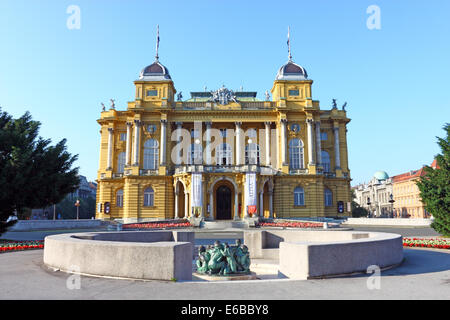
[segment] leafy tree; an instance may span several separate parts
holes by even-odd
[[[28,208],[42,208],[60,202],[67,194],[75,191],[79,185],[78,168],[72,168],[73,163],[77,160],[77,155],[73,156],[67,152],[66,139],[61,140],[54,146],[50,146],[51,140],[38,136],[40,126],[40,122],[33,120],[29,112],[17,119],[13,119],[10,115],[0,109],[0,221],[4,221],[15,212],[20,216]]]
[[[61,214],[61,219],[76,219],[77,213],[77,209],[74,205],[77,199],[69,195],[56,205],[56,215]],[[96,199],[91,197],[87,197],[89,198],[84,198],[80,199],[79,216],[80,219],[89,219],[95,217],[96,203]]]
[[[368,212],[365,208],[360,206],[355,200],[356,198],[355,192],[352,188],[351,194],[352,198],[351,205],[351,209],[352,217],[356,218],[359,217],[366,217],[368,216]]]
[[[450,123],[448,123],[443,127],[447,134],[446,139],[437,137],[442,153],[436,156],[437,164],[436,169],[429,166],[425,166],[425,175],[421,177],[417,183],[422,201],[425,205],[425,209],[432,214],[434,220],[431,225],[431,227],[440,233],[446,236],[450,236]]]

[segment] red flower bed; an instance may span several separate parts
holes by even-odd
[[[33,241],[1,241],[0,239],[0,252],[15,251],[34,249],[42,249],[44,246],[44,242],[43,240]]]
[[[147,222],[149,223],[142,223],[126,224],[122,225],[122,229],[147,229],[168,228],[182,228],[191,227],[192,225],[188,222],[176,222],[170,223],[164,222],[166,223],[151,222]]]
[[[303,222],[260,222],[258,225],[262,227],[282,227],[301,228],[321,228],[323,227],[323,223]]]
[[[446,249],[450,249],[450,240],[434,238],[403,238],[403,246],[406,247],[422,247],[427,248]]]

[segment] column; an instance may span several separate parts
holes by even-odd
[[[161,120],[161,127],[160,146],[160,164],[161,166],[165,166],[166,162],[166,132],[167,120]]]
[[[184,197],[185,211],[184,209],[185,213],[184,217],[186,220],[189,216],[189,193],[185,191],[185,199]]]
[[[307,136],[308,142],[308,155],[309,165],[315,165],[314,158],[314,146],[313,131],[312,127],[313,121],[313,119],[307,119],[307,132],[308,138]]]
[[[287,165],[286,158],[286,144],[287,146],[286,139],[286,127],[287,119],[281,119],[281,156],[282,166]]]
[[[176,136],[177,150],[176,165],[181,165],[182,163],[180,155],[181,147],[180,143],[182,134],[182,122],[176,122],[177,138]]]
[[[214,220],[214,209],[213,196],[213,192],[211,191],[209,195],[210,195],[209,206],[210,210],[209,211],[209,219],[207,220]]]
[[[340,151],[339,132],[339,124],[337,123],[335,123],[333,128],[335,141],[335,168],[337,169],[341,169],[340,156]]]
[[[211,146],[211,132],[212,122],[205,122],[206,128],[206,165],[212,165],[212,150],[210,150]]]
[[[315,122],[316,136],[316,154],[317,158],[316,162],[318,166],[319,165],[322,163],[321,152],[321,141],[320,120]]]
[[[134,161],[133,165],[135,166],[139,166],[139,160],[140,146],[139,148],[140,142],[140,131],[141,121],[139,120],[134,120],[135,126],[134,145]]]
[[[175,203],[174,210],[175,208],[174,213],[174,219],[177,219],[178,217],[178,213],[179,209],[178,207],[179,203],[178,199],[179,201],[178,194],[179,196],[179,192],[176,186],[175,189]]]
[[[263,192],[260,192],[260,200],[259,211],[259,215],[260,217],[264,217],[264,213],[263,208],[264,210],[263,196]]]
[[[269,191],[269,216],[272,220],[274,216],[273,215],[273,191]]]
[[[236,140],[235,144],[236,144],[235,148],[236,152],[235,151],[236,158],[236,162],[235,160],[236,165],[241,165],[241,126],[242,122],[235,122],[236,129]]]
[[[235,209],[234,220],[239,220],[239,215],[238,208],[239,210],[238,195],[238,190],[235,190]]]
[[[130,156],[131,154],[131,132],[132,122],[128,122],[126,123],[127,127],[127,132],[126,149],[126,166],[130,166],[131,162]]]
[[[112,170],[112,161],[113,143],[113,135],[114,129],[112,128],[108,128],[108,149],[107,166],[107,170]]]
[[[271,148],[270,143],[270,130],[271,122],[267,122],[263,123],[265,124],[265,150],[266,156],[265,154],[266,161],[265,165],[268,166],[270,166],[271,161],[270,156],[270,152]]]

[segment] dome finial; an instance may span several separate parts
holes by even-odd
[[[291,49],[290,44],[290,28],[288,25],[288,33],[287,37],[288,37],[287,43],[288,47],[288,55],[289,53],[288,57],[289,61],[292,61]]]
[[[159,58],[158,54],[159,44],[160,39],[159,34],[159,25],[157,25],[157,34],[156,49],[156,54],[155,58],[157,62]]]

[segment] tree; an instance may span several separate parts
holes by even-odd
[[[60,202],[67,194],[75,191],[79,186],[78,167],[72,168],[73,163],[77,160],[77,155],[72,156],[67,150],[65,138],[52,147],[50,139],[44,139],[38,135],[41,122],[33,121],[29,111],[17,119],[13,119],[10,115],[0,109],[0,221],[4,221],[15,212],[19,215],[27,208],[42,208]]]
[[[422,201],[425,205],[425,209],[432,214],[434,220],[431,225],[432,228],[443,235],[450,236],[450,124],[448,123],[443,127],[447,134],[446,139],[437,137],[442,153],[436,156],[437,165],[435,169],[427,165],[424,169],[425,173],[417,183]]]
[[[360,206],[355,200],[356,198],[355,192],[352,188],[351,195],[352,196],[351,209],[352,217],[356,218],[359,217],[366,217],[368,216],[368,212],[365,208]]]

